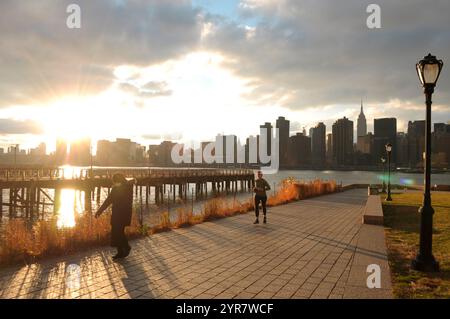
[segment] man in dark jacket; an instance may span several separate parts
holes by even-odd
[[[134,181],[127,181],[123,174],[117,173],[119,174],[114,174],[112,179],[113,185],[112,189],[109,195],[94,216],[97,218],[112,204],[111,226],[111,246],[116,247],[117,249],[117,253],[112,259],[126,258],[129,255],[131,248],[128,243],[125,233],[125,227],[131,225],[133,193],[133,185]]]

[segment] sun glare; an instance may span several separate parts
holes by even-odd
[[[166,136],[175,134],[181,137],[176,142],[200,141],[213,138],[217,133],[234,134],[242,137],[257,133],[257,129],[246,125],[247,119],[251,117],[260,122],[280,111],[279,105],[253,105],[246,98],[252,89],[251,81],[240,77],[225,66],[233,62],[230,58],[211,52],[198,51],[174,60],[143,68],[125,65],[116,67],[114,71],[115,81],[107,90],[95,96],[87,97],[66,97],[45,107],[39,117],[44,128],[47,142],[61,138],[70,141],[88,137],[95,143],[100,139],[112,140],[118,137],[130,138],[139,143],[146,143],[145,136]],[[162,86],[167,94],[144,95],[139,89],[147,85]],[[124,87],[137,89],[125,90]]]
[[[121,120],[120,112],[116,112],[118,100],[113,94],[103,94],[98,96],[89,98],[68,98],[53,104],[47,107],[41,122],[42,122],[46,135],[51,138],[60,138],[71,141],[86,137],[94,139],[101,137],[107,136],[113,125]]]
[[[75,190],[69,189],[62,189],[60,196],[60,206],[58,210],[58,214],[57,225],[58,228],[70,228],[75,226],[75,214],[80,213],[82,208],[79,199]]]

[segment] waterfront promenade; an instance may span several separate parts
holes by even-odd
[[[382,289],[369,289],[364,286],[368,275],[360,265],[355,266],[355,260],[371,263],[374,259],[387,264],[384,249],[375,245],[370,249],[358,249],[358,241],[362,237],[362,231],[367,225],[361,225],[361,218],[368,192],[364,189],[356,189],[310,199],[268,209],[268,224],[253,225],[253,212],[154,235],[131,242],[134,249],[129,258],[117,263],[111,261],[112,248],[104,247],[65,257],[52,258],[31,266],[17,266],[0,269],[0,298],[326,298],[391,297],[389,269],[382,268]],[[371,232],[372,240],[384,243],[384,233],[381,226],[381,231]]]

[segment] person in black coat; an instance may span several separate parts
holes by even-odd
[[[123,174],[118,173],[113,175],[112,181],[113,185],[111,192],[96,213],[94,217],[98,218],[112,203],[111,227],[111,246],[116,247],[117,249],[117,254],[112,258],[115,259],[124,258],[128,256],[131,250],[131,248],[125,234],[125,227],[131,225],[133,193],[133,188],[134,180],[128,182]]]

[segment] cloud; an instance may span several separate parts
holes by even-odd
[[[188,0],[134,0],[123,2],[104,0],[80,0],[76,2],[81,8],[81,29],[67,29],[66,24],[67,14],[65,8],[74,1],[64,0],[46,0],[29,2],[25,1],[3,0],[0,4],[0,107],[16,104],[28,104],[58,99],[66,95],[85,95],[98,93],[112,84],[114,79],[113,68],[122,64],[146,66],[185,54],[197,46],[201,35],[201,25],[199,21],[198,10],[193,8]]]
[[[219,51],[231,59],[227,66],[241,77],[254,79],[253,90],[245,97],[258,103],[281,105],[293,110],[299,110],[314,106],[334,104],[346,105],[356,103],[362,97],[372,103],[384,104],[395,98],[423,105],[423,97],[415,71],[415,63],[430,51],[445,61],[450,61],[450,22],[448,15],[450,4],[447,0],[435,0],[432,7],[424,0],[399,1],[381,0],[376,2],[381,6],[382,29],[371,30],[366,27],[366,8],[372,1],[351,0],[346,2],[331,0],[318,1],[308,0],[263,0],[242,0],[240,6],[242,20],[234,21],[210,18],[214,26],[205,38],[205,46]],[[445,66],[435,96],[436,102],[445,103],[450,99],[448,70]],[[245,23],[247,19],[259,21],[251,28],[252,36],[247,36],[249,29]]]
[[[0,135],[15,134],[40,134],[43,132],[42,128],[39,124],[35,122],[30,120],[24,121],[19,121],[11,119],[0,119]]]
[[[147,98],[159,97],[164,96],[170,96],[173,91],[168,88],[168,84],[164,81],[150,81],[140,86],[137,84],[133,84],[129,82],[124,82],[119,84],[120,89],[125,92],[132,94],[136,97]]]
[[[364,99],[370,122],[373,116],[396,116],[404,120],[423,118],[423,97],[414,68],[415,62],[430,51],[445,61],[444,70],[433,98],[433,120],[447,122],[450,117],[450,80],[448,64],[450,60],[450,1],[434,0],[431,5],[425,0],[380,0],[376,2],[381,6],[382,30],[369,30],[366,26],[366,8],[371,0],[349,0],[344,2],[333,0],[241,0],[235,15],[220,15],[220,6],[214,3],[215,9],[208,13],[208,6],[199,9],[186,0],[114,0],[77,0],[82,10],[82,28],[76,31],[66,28],[66,8],[70,0],[15,1],[3,0],[0,5],[0,108],[21,104],[44,106],[53,102],[75,100],[64,96],[77,95],[95,95],[109,88],[117,88],[121,92],[104,103],[110,106],[123,98],[125,107],[114,108],[117,117],[129,119],[130,124],[142,119],[143,127],[151,122],[161,131],[182,130],[185,135],[208,136],[222,130],[237,132],[248,127],[247,118],[270,120],[274,113],[292,114],[291,123],[299,127],[308,126],[322,120],[329,126],[339,116],[356,116],[360,99]],[[202,114],[202,125],[197,125],[194,115]],[[210,56],[218,56],[220,61],[209,63]],[[165,122],[168,113],[174,115],[169,124]],[[184,123],[189,116],[191,128]],[[3,119],[16,116],[2,114]],[[135,127],[125,127],[127,131],[134,131]]]

